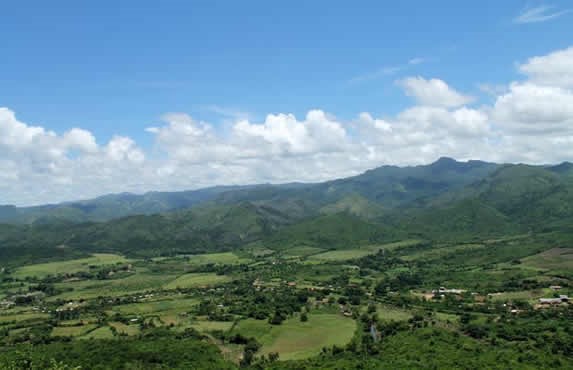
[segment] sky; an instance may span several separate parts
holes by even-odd
[[[30,205],[84,199],[108,193],[187,190],[216,185],[321,181],[353,175],[384,164],[407,165],[427,164],[442,156],[500,162],[544,164],[573,160],[573,3],[567,1],[486,0],[477,2],[408,0],[394,1],[170,1],[22,1],[4,1],[0,15],[0,204]]]

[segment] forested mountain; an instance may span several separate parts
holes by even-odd
[[[4,214],[4,221],[29,221],[27,225],[3,225],[0,231],[0,253],[7,259],[19,260],[28,256],[51,256],[46,250],[53,250],[55,255],[101,251],[118,252],[133,256],[154,256],[231,250],[258,243],[277,249],[303,245],[327,249],[334,249],[411,237],[449,240],[453,238],[492,236],[562,226],[573,220],[573,184],[571,180],[571,164],[565,163],[557,166],[499,165],[479,161],[459,162],[445,157],[428,166],[404,167],[384,166],[355,177],[315,184],[264,185],[245,187],[220,187],[188,192],[109,195],[90,201],[49,206],[15,209]],[[111,217],[117,210],[117,216],[137,213],[106,222],[85,221]]]
[[[230,204],[242,201],[256,201],[275,202],[290,200],[303,201],[313,207],[323,206],[358,195],[381,206],[390,208],[406,204],[419,198],[430,197],[467,185],[486,176],[496,169],[498,165],[479,161],[459,162],[449,158],[442,158],[430,165],[409,167],[383,166],[354,177],[315,184],[297,184],[234,186],[222,186],[182,192],[152,192],[141,195],[127,193],[106,195],[89,200],[31,207],[0,206],[0,223],[46,223],[58,221],[80,222],[95,221],[99,222],[132,215],[146,215],[188,208],[207,202],[215,202],[221,204]]]

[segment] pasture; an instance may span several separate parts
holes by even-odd
[[[120,296],[144,292],[150,290],[162,288],[164,285],[176,279],[177,275],[161,274],[153,274],[140,267],[136,273],[121,279],[101,280],[96,281],[92,280],[76,281],[59,283],[55,284],[55,287],[64,291],[64,292],[58,295],[51,297],[47,300],[63,299],[67,300],[84,298],[82,299],[96,298],[100,296],[107,296],[111,297]]]
[[[290,318],[278,326],[274,326],[263,320],[248,319],[241,321],[233,331],[248,337],[254,337],[263,344],[260,354],[265,355],[272,352],[277,352],[282,360],[304,359],[319,354],[321,349],[326,346],[338,345],[342,346],[349,342],[353,336],[356,329],[356,324],[354,320],[344,317],[339,314],[332,314],[319,313],[310,315],[308,322],[301,322],[298,317]]]
[[[169,289],[201,287],[211,286],[222,283],[230,281],[232,279],[228,276],[222,275],[218,275],[214,273],[190,273],[188,274],[184,274],[169,282],[162,287],[165,289]]]
[[[191,324],[191,328],[192,327],[202,332],[216,331],[218,330],[222,331],[226,331],[230,330],[234,323],[230,321],[206,321],[200,320],[202,321],[196,321]]]
[[[235,254],[231,252],[226,252],[222,253],[214,253],[208,254],[192,255],[188,256],[189,263],[192,265],[204,265],[208,264],[229,265],[240,264],[252,262],[250,259],[240,257]]]
[[[89,325],[71,326],[57,326],[52,329],[51,335],[59,337],[76,337],[87,334],[88,332],[97,328],[96,324],[87,324]]]
[[[22,279],[29,277],[43,278],[49,275],[65,274],[74,273],[82,271],[89,271],[91,266],[98,267],[96,266],[113,265],[119,263],[125,263],[131,261],[124,257],[116,254],[99,253],[86,258],[38,264],[23,266],[15,270],[13,274],[14,278]]]
[[[558,270],[573,271],[573,248],[552,248],[541,253],[521,259],[522,263],[528,266],[549,270]]]
[[[114,312],[118,312],[125,315],[143,315],[154,314],[167,311],[176,311],[185,312],[189,310],[197,304],[199,300],[191,298],[183,298],[181,299],[174,298],[170,299],[166,299],[151,301],[144,301],[137,303],[133,303],[115,306],[112,311]]]
[[[329,262],[342,261],[356,259],[375,254],[383,250],[391,251],[416,245],[421,242],[418,240],[406,240],[402,241],[379,245],[370,245],[357,248],[328,251],[323,253],[314,254],[308,257],[308,262]]]

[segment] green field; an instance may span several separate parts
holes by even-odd
[[[112,265],[118,263],[125,263],[130,261],[121,255],[100,253],[87,258],[77,259],[58,262],[54,262],[31,265],[24,266],[19,268],[14,272],[13,276],[20,279],[33,276],[38,278],[42,278],[49,275],[72,273],[83,271],[89,271],[90,266],[95,266]]]
[[[401,309],[396,307],[385,305],[378,305],[376,310],[377,315],[381,320],[400,321],[404,321],[409,319],[412,317],[412,313],[409,311]]]
[[[418,260],[428,260],[445,257],[451,254],[455,254],[464,251],[473,251],[485,248],[488,248],[482,244],[464,244],[462,245],[458,245],[438,248],[434,248],[413,253],[402,257],[402,259],[409,261]]]
[[[136,273],[121,279],[116,279],[96,281],[91,280],[67,282],[59,283],[55,284],[56,288],[65,290],[65,292],[49,298],[50,300],[59,299],[66,299],[95,298],[101,296],[119,296],[143,292],[154,289],[159,289],[178,277],[176,275],[162,274],[154,274],[140,267]]]
[[[194,255],[188,256],[190,264],[195,265],[217,264],[224,265],[229,265],[247,263],[251,262],[251,260],[246,258],[242,258],[231,252],[224,253],[214,253],[208,254]]]
[[[118,333],[125,334],[130,336],[139,334],[141,332],[139,326],[140,325],[127,325],[123,323],[117,322],[113,322],[109,324],[109,325],[117,330]]]
[[[290,257],[303,257],[318,254],[326,251],[323,249],[314,247],[306,246],[296,246],[298,247],[293,247],[283,251],[283,256]]]
[[[501,301],[503,302],[515,300],[521,300],[530,301],[534,300],[538,298],[550,296],[553,291],[551,289],[545,288],[546,289],[541,289],[522,291],[509,292],[505,292],[497,294],[491,296],[492,301]]]
[[[108,339],[113,338],[113,334],[109,326],[105,326],[98,328],[78,338],[83,339]]]
[[[537,268],[555,270],[564,270],[573,271],[573,248],[553,248],[541,253],[521,259],[523,264]]]
[[[0,323],[4,323],[11,322],[13,321],[18,322],[37,319],[46,319],[50,317],[50,315],[48,314],[36,312],[28,312],[26,313],[17,313],[4,315],[0,315]]]
[[[64,337],[66,336],[75,337],[83,335],[92,330],[96,328],[96,324],[87,324],[89,325],[75,326],[58,326],[53,328],[51,335],[54,336],[60,336]]]
[[[319,354],[322,347],[336,345],[344,345],[350,341],[356,329],[356,324],[352,319],[346,318],[338,314],[320,314],[309,314],[309,322],[302,322],[296,317],[286,320],[281,326],[274,326],[263,320],[248,319],[241,321],[233,332],[237,332],[247,336],[255,337],[263,346],[260,353],[265,354],[278,351],[282,360],[289,360],[306,358]]]
[[[390,251],[415,245],[419,243],[419,240],[406,240],[404,241],[391,243],[380,245],[372,245],[356,248],[331,251],[312,255],[308,257],[308,260],[312,262],[322,262],[341,261],[355,259],[378,253],[379,251],[384,250]]]
[[[168,311],[178,311],[183,312],[187,311],[198,303],[197,299],[190,299],[186,298],[180,299],[172,298],[174,299],[168,299],[153,301],[144,301],[142,302],[116,306],[113,308],[113,312],[117,312],[128,315],[143,315]]]
[[[222,283],[230,281],[232,279],[228,276],[223,275],[219,275],[212,273],[191,273],[182,275],[166,284],[162,287],[165,289],[190,288],[194,287],[211,286]]]
[[[233,326],[233,322],[229,321],[196,321],[191,324],[192,327],[200,331],[204,332],[215,331],[215,330],[228,331]]]

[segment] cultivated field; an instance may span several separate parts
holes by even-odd
[[[63,274],[68,273],[73,273],[81,271],[90,271],[90,266],[95,267],[106,265],[113,265],[119,263],[125,263],[130,261],[122,256],[114,254],[109,254],[99,253],[87,258],[77,259],[65,261],[37,264],[20,267],[14,272],[13,276],[20,279],[28,277],[32,277],[42,278],[49,275]]]
[[[356,328],[356,322],[339,314],[310,314],[308,322],[301,322],[297,316],[287,320],[281,326],[273,326],[263,320],[248,319],[240,322],[234,331],[247,336],[252,336],[258,339],[263,345],[261,354],[267,354],[273,352],[279,353],[281,359],[300,359],[317,355],[323,346],[343,345],[350,341]]]

